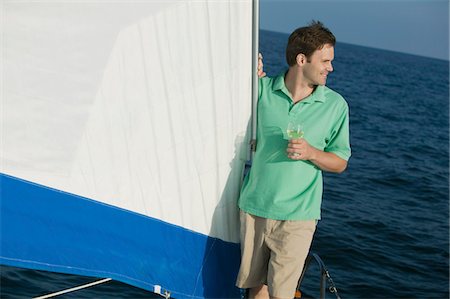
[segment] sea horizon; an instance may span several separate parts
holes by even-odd
[[[370,46],[366,45],[356,44],[348,42],[341,41],[338,39],[336,43],[338,44],[336,45],[343,44],[348,45],[365,48],[390,52],[397,54],[407,55],[414,56],[422,58],[426,58],[438,60],[446,62],[450,62],[450,54],[448,51],[448,55],[447,59],[446,59],[439,57],[430,56],[422,55],[416,53],[406,52],[378,47]],[[260,31],[264,31],[271,32],[288,36],[290,35],[290,33],[271,30],[261,28]]]

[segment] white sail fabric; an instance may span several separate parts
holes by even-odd
[[[247,156],[246,133],[251,107],[251,1],[181,1],[74,1],[24,2],[8,1],[3,4],[3,61],[1,172],[149,216],[227,241],[238,242],[238,218],[236,202],[239,193],[241,172]]]

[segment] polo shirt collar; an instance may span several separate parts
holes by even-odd
[[[318,85],[315,89],[313,93],[305,99],[300,102],[302,102],[306,103],[319,102],[325,102],[326,97],[325,96],[325,86],[321,85]],[[285,85],[285,83],[284,79],[287,72],[281,74],[275,78],[272,88],[273,91],[280,90],[290,98],[290,93]]]

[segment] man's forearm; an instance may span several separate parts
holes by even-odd
[[[333,153],[325,152],[318,149],[315,149],[312,157],[310,160],[311,162],[324,171],[332,172],[337,173],[341,173],[346,169],[347,165],[347,161],[339,157]]]

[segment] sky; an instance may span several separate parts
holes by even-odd
[[[440,59],[449,60],[449,0],[314,0],[293,0],[289,1],[277,0],[260,0],[260,29],[289,33],[299,27],[306,25],[313,19],[322,21],[334,34],[338,42],[342,42],[412,54]]]

